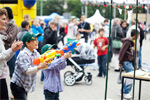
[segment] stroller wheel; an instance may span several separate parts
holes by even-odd
[[[92,80],[89,79],[85,77],[85,82],[87,85],[91,85],[92,84]]]
[[[72,74],[73,76],[73,72],[71,71],[67,71],[66,73],[65,71],[64,78],[68,75]]]
[[[70,86],[74,85],[75,81],[75,77],[71,74],[66,76],[65,77],[64,81],[66,85]]]

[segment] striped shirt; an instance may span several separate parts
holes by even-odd
[[[54,93],[61,92],[63,91],[63,85],[61,80],[60,71],[61,70],[65,68],[67,64],[66,65],[66,61],[64,57],[63,57],[56,59],[51,62],[48,67],[48,68],[43,71],[44,75],[44,88],[43,86],[44,90],[47,90]]]
[[[28,68],[33,67],[34,67],[36,66],[32,63],[34,59],[40,56],[40,54],[36,51],[38,50],[34,50],[33,54],[29,49],[25,47],[23,50],[23,51],[20,52],[16,60],[16,64],[15,68],[11,82],[14,83],[20,87],[24,88],[27,93],[29,92],[32,87],[32,92],[34,91],[36,83],[36,73],[34,74],[28,74],[30,75],[25,74],[28,69]]]

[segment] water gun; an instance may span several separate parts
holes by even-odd
[[[65,55],[63,54],[66,53],[72,50],[81,44],[77,42],[79,41],[78,40],[74,40],[76,41],[73,41],[65,45],[62,49],[58,50],[49,50],[43,54],[39,57],[33,60],[33,64],[36,65],[37,65],[44,62],[45,61],[49,61],[49,59],[54,59],[56,57]],[[46,62],[49,63],[51,62]]]

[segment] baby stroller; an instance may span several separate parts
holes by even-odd
[[[71,71],[69,71],[65,72],[64,77],[64,83],[68,86],[72,86],[77,82],[81,81],[83,78],[84,76],[84,80],[87,85],[91,85],[92,83],[92,76],[90,72],[84,72],[84,67],[86,67],[82,64],[94,63],[96,61],[94,59],[90,60],[87,60],[81,59],[78,57],[71,57],[73,58],[68,58],[67,61],[67,65],[71,65],[71,68],[72,66],[75,70],[75,73]]]

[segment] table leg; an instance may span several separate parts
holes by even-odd
[[[141,79],[139,82],[139,99],[137,100],[140,100],[141,96]]]
[[[124,83],[124,77],[122,75],[122,87],[121,96],[121,100],[123,100],[123,95]]]

